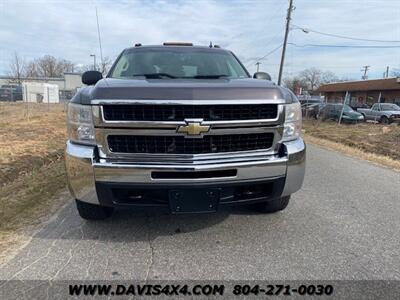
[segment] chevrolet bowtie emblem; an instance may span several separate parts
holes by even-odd
[[[207,125],[202,125],[202,120],[193,120],[187,119],[185,120],[186,124],[178,126],[177,131],[179,133],[184,133],[188,136],[201,136],[201,134],[209,131],[211,126]]]

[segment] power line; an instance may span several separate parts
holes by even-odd
[[[400,44],[399,46],[392,46],[386,45],[382,46],[370,45],[343,45],[323,44],[305,44],[301,45],[293,43],[287,43],[293,46],[302,48],[305,47],[319,47],[338,48],[389,48],[387,49],[394,48],[400,48]]]
[[[263,56],[257,59],[253,59],[251,60],[252,62],[247,65],[246,64],[246,68],[253,64],[254,61],[259,61],[264,59],[268,56],[272,54],[282,47],[282,44],[280,44],[280,45],[269,52]]]
[[[400,40],[384,40],[368,39],[353,37],[346,36],[335,34],[328,33],[322,32],[315,30],[307,28],[304,28],[294,24],[292,26],[297,28],[300,29],[306,33],[311,32],[316,33],[322,35],[328,36],[345,39],[361,41],[376,42],[395,43],[400,43]]]
[[[250,63],[245,67],[247,68],[252,65],[254,61],[259,62],[259,61],[264,59],[268,56],[272,54],[276,51],[282,47],[282,44],[275,48],[263,56],[257,59],[250,59],[251,63]],[[285,4],[286,3],[282,2],[282,5],[277,7],[276,11],[273,14],[266,26],[267,28],[267,25],[271,24],[272,21],[281,10],[282,8]],[[271,43],[274,39],[280,35],[279,31],[277,34],[276,34],[266,43],[267,45]]]
[[[283,46],[282,44],[280,45],[269,52],[263,56],[257,59],[257,61],[263,60],[264,59],[268,56],[272,54],[282,47]]]
[[[268,27],[271,23],[272,21],[278,14],[285,5],[285,3],[286,2],[282,1],[280,6],[278,6],[276,10],[273,14],[272,17],[269,18],[269,22],[264,25],[265,28],[269,28]]]

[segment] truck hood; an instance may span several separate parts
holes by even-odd
[[[114,100],[230,100],[239,99],[243,100],[260,99],[272,100],[279,99],[285,99],[289,103],[296,101],[295,96],[285,88],[280,87],[269,81],[253,79],[212,79],[208,80],[188,79],[122,79],[106,78],[101,80],[94,86],[86,87],[81,89],[74,98],[73,102],[84,104],[90,104],[91,100],[113,99]]]

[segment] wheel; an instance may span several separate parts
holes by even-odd
[[[287,196],[283,197],[266,202],[262,202],[249,205],[251,209],[259,212],[266,213],[274,213],[285,209],[287,206],[289,202],[290,198],[290,196]]]
[[[84,219],[89,220],[102,220],[107,218],[111,216],[113,212],[114,209],[111,207],[107,207],[93,204],[87,203],[77,200],[76,199],[76,204],[79,215]]]
[[[389,124],[389,120],[386,116],[382,116],[380,120],[381,123],[384,124]]]

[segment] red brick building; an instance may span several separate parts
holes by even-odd
[[[387,78],[385,79],[355,81],[351,81],[321,85],[318,92],[324,95],[327,102],[342,102],[347,91],[350,93],[351,97],[350,106],[360,106],[364,104],[372,105],[373,103],[378,102],[379,95],[381,92],[381,102],[394,103],[400,104],[400,78]]]

